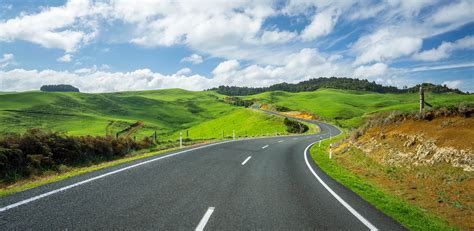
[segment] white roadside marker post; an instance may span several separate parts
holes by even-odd
[[[330,144],[329,158],[330,159],[332,159],[332,144]]]
[[[182,132],[180,132],[180,148],[182,148]]]
[[[321,147],[321,138],[320,136],[319,143],[319,147]]]
[[[235,130],[233,130],[233,140],[235,140]]]

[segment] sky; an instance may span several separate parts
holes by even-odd
[[[423,82],[440,84],[470,92],[474,92],[474,0],[412,0],[360,1],[342,0],[338,1],[300,0],[295,1],[269,0],[139,0],[94,1],[90,0],[0,0],[0,92],[37,90],[45,84],[72,84],[84,92],[107,92],[177,88],[201,90],[223,85],[258,87],[284,82],[295,83],[312,78],[333,76],[358,78],[398,87],[411,86]]]

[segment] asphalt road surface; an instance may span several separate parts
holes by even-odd
[[[321,133],[316,135],[288,137],[279,137],[229,141],[172,152],[74,177],[66,180],[42,186],[6,197],[0,198],[0,230],[22,230],[29,229],[40,230],[77,229],[186,230],[333,230],[404,230],[401,225],[372,206],[348,189],[331,179],[315,165],[306,152],[308,146],[314,142],[340,134],[339,130],[332,125],[316,122],[321,128]]]

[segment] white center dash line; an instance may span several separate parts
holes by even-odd
[[[202,218],[195,230],[198,231],[203,231],[212,214],[213,213],[215,208],[210,206]]]
[[[241,164],[241,165],[245,165],[251,158],[251,156],[247,157]]]
[[[279,140],[278,143],[280,143],[285,142],[283,140]]]
[[[264,149],[270,146],[268,145],[266,145],[261,148]]]

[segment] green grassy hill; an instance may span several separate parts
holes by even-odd
[[[37,92],[31,92],[0,94],[0,133],[13,132],[23,132],[29,128],[38,128],[68,132],[73,135],[104,135],[108,133],[113,134],[126,128],[137,121],[144,121],[144,127],[137,132],[137,138],[144,136],[149,136],[156,130],[160,137],[168,137],[177,131],[197,125],[203,122],[215,119],[232,112],[240,108],[218,101],[218,95],[212,92],[194,92],[177,89],[168,90],[133,92],[127,92],[100,94]]]
[[[47,92],[0,93],[0,134],[11,132],[23,132],[29,128],[39,128],[47,130],[62,131],[72,135],[113,135],[127,128],[138,121],[143,121],[143,126],[133,135],[138,137],[151,136],[156,129],[160,139],[177,139],[180,130],[184,133],[189,129],[189,137],[193,139],[202,138],[222,138],[222,129],[226,137],[232,136],[232,130],[236,129],[236,136],[253,136],[279,133],[284,134],[285,128],[280,118],[260,113],[252,110],[230,105],[222,102],[223,95],[210,91],[189,91],[178,89],[165,90],[92,94],[67,92]],[[338,121],[342,126],[351,127],[359,125],[365,115],[374,112],[392,110],[415,110],[418,106],[418,94],[383,94],[367,92],[327,89],[321,89],[313,92],[290,93],[281,91],[267,92],[256,95],[243,97],[245,99],[258,99],[262,102],[287,107],[293,110],[305,111],[314,113],[329,121]],[[462,95],[450,93],[442,94],[435,94],[427,93],[426,100],[433,105],[459,104],[461,102],[474,102],[474,95]]]
[[[354,127],[361,124],[363,117],[371,113],[383,111],[398,110],[405,111],[416,110],[419,106],[419,95],[416,93],[392,94],[386,94],[361,91],[340,90],[332,89],[321,89],[311,92],[306,92],[292,93],[279,91],[267,92],[255,95],[241,97],[245,99],[258,99],[263,103],[267,103],[286,107],[292,110],[305,111],[317,114],[326,120],[332,121],[336,121],[345,127]],[[474,95],[463,95],[452,93],[437,94],[431,93],[426,93],[425,96],[426,101],[435,106],[439,106],[456,105],[462,102],[474,103]]]

